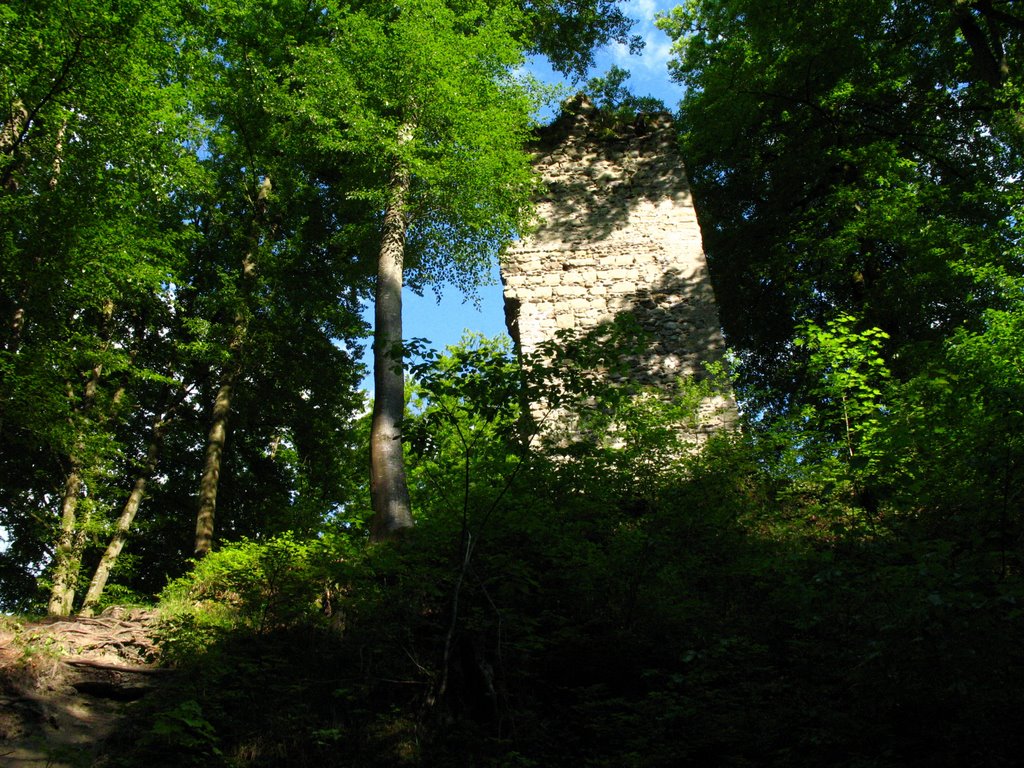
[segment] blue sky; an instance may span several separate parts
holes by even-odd
[[[502,293],[495,266],[493,273],[494,285],[480,286],[478,308],[453,287],[443,291],[440,303],[431,291],[420,297],[407,290],[403,295],[404,337],[428,338],[439,349],[457,342],[467,330],[493,336],[505,333]],[[655,14],[672,9],[680,0],[623,0],[621,6],[635,22],[633,33],[641,35],[646,44],[641,56],[631,56],[625,46],[617,44],[605,48],[598,52],[591,76],[603,74],[614,64],[629,70],[632,75],[627,85],[636,95],[658,97],[671,109],[675,109],[682,95],[682,88],[669,80],[666,66],[670,56],[671,40],[654,26]],[[558,81],[544,62],[532,62],[529,69],[548,82]],[[366,390],[372,390],[372,378],[368,378],[363,385]],[[372,322],[372,306],[367,308],[365,317]],[[368,344],[364,361],[370,370]]]

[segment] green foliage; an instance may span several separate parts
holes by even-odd
[[[365,274],[352,257],[364,247],[352,205],[334,184],[335,174],[288,128],[292,116],[275,113],[286,87],[287,50],[316,27],[308,5],[217,3],[191,10],[183,4],[72,4],[49,13],[14,4],[1,60],[7,83],[0,121],[9,127],[7,107],[18,100],[33,117],[1,174],[10,181],[0,193],[0,311],[6,319],[0,353],[4,489],[0,513],[11,544],[3,554],[3,603],[24,606],[33,601],[34,570],[52,559],[64,482],[76,467],[83,480],[73,534],[87,580],[136,481],[149,483],[128,549],[137,562],[117,573],[132,589],[148,596],[187,565],[180,544],[181,510],[190,507],[199,475],[197,448],[210,427],[206,410],[226,369],[245,372],[233,402],[232,432],[222,473],[219,522],[230,537],[294,530],[308,533],[361,490],[348,455],[357,450],[353,418],[362,405],[355,357],[364,326],[358,315]],[[241,278],[245,254],[256,262],[256,286]],[[255,208],[268,224],[252,254]],[[273,195],[257,202],[259,184],[272,175]],[[238,345],[239,318],[249,333]]]
[[[152,736],[167,749],[184,756],[183,765],[208,765],[211,759],[220,756],[220,751],[216,746],[216,729],[203,715],[201,706],[194,700],[185,700],[170,710],[158,713],[151,730]]]
[[[284,534],[264,541],[243,540],[232,543],[200,560],[190,572],[170,582],[161,595],[161,605],[164,618],[164,647],[172,658],[183,659],[196,652],[218,636],[230,630],[248,630],[257,635],[311,621],[323,610],[322,601],[331,584],[326,563],[346,557],[344,539],[331,536],[312,540],[301,540],[290,534]]]
[[[944,343],[962,328],[977,329],[992,297],[990,277],[1001,270],[1019,276],[1016,239],[1020,186],[1006,183],[1020,174],[1017,129],[1009,127],[1021,113],[1011,80],[995,83],[979,76],[981,63],[993,55],[1012,68],[1022,52],[1021,19],[1004,4],[947,5],[909,2],[806,3],[793,8],[739,0],[695,0],[675,8],[660,24],[676,41],[673,75],[688,88],[681,114],[684,155],[700,209],[706,249],[727,333],[743,362],[739,393],[769,418],[790,409],[797,412],[812,393],[815,372],[793,366],[801,357],[793,342],[807,319],[820,326],[845,313],[889,334],[883,351],[893,377],[904,382],[942,362]]]
[[[885,405],[891,377],[881,353],[888,334],[876,327],[857,331],[858,320],[850,315],[841,315],[822,327],[810,321],[803,325],[802,334],[793,341],[796,347],[806,347],[808,355],[805,367],[812,376],[808,402],[788,424],[794,439],[790,471],[801,471],[821,479],[833,473],[835,485],[849,484],[858,492],[877,481],[886,452],[879,440],[889,408]]]
[[[300,115],[318,149],[348,169],[345,181],[347,195],[383,209],[389,197],[393,165],[397,162],[411,171],[411,186],[407,202],[407,279],[414,288],[447,283],[468,291],[483,280],[499,248],[517,234],[528,217],[534,183],[523,148],[531,123],[532,96],[512,74],[524,55],[514,33],[522,19],[517,8],[502,2],[489,9],[431,0],[419,0],[393,15],[387,3],[331,13],[331,35],[295,51],[294,82],[296,97],[288,106]],[[400,137],[404,126],[412,129],[408,140]]]
[[[414,366],[410,458],[421,524],[400,542],[366,549],[327,543],[251,542],[212,555],[183,594],[225,596],[232,606],[224,627],[182,661],[183,678],[138,723],[178,722],[182,739],[203,738],[203,721],[216,724],[213,763],[236,766],[297,765],[644,765],[715,764],[946,765],[1007,760],[1022,744],[997,715],[1019,704],[1022,581],[1015,554],[1001,541],[957,527],[978,515],[912,509],[890,497],[864,526],[863,499],[834,480],[841,465],[811,462],[808,442],[792,445],[795,433],[781,427],[714,436],[696,453],[660,455],[666,421],[691,412],[694,393],[673,401],[600,394],[601,383],[580,375],[587,402],[617,403],[607,422],[626,425],[625,444],[616,452],[596,442],[575,444],[549,459],[539,452],[523,453],[516,383],[585,367],[554,358],[520,373],[501,343],[473,337],[442,354],[426,353]],[[841,394],[863,407],[859,418],[878,423],[853,438],[888,451],[893,435],[917,435],[898,417],[907,391],[893,389],[876,363],[881,337],[847,317],[806,329],[812,364],[823,372],[815,440],[844,425]],[[331,589],[331,621],[311,610],[260,626],[275,586],[315,574]],[[966,339],[950,351],[950,361],[983,343],[998,349],[1007,327],[993,316],[991,337]],[[159,764],[160,742],[151,736],[136,740],[126,759]],[[799,473],[778,457],[782,446],[806,459]],[[840,455],[848,475],[862,481],[868,473]],[[876,484],[890,471],[883,461],[873,469]],[[312,592],[292,604],[315,607]],[[571,391],[555,392],[568,405]]]
[[[0,602],[8,608],[40,605],[39,589],[66,565],[80,594],[132,489],[143,482],[146,492],[126,545],[135,562],[114,572],[122,587],[145,596],[186,567],[180,513],[193,505],[211,404],[222,382],[234,380],[230,427],[218,484],[218,531],[228,539],[293,531],[309,536],[345,508],[355,517],[365,486],[356,456],[362,448],[359,348],[366,331],[359,315],[378,238],[378,206],[396,152],[413,172],[408,239],[413,287],[448,281],[469,290],[486,274],[497,250],[526,224],[533,183],[523,145],[536,96],[517,75],[526,50],[544,52],[561,70],[582,72],[596,43],[628,40],[629,21],[614,2],[416,2],[396,13],[389,3],[222,2],[19,2],[0,9],[0,312],[0,476],[0,521],[7,544],[0,556]],[[63,487],[80,478],[75,515],[61,516]],[[413,140],[398,152],[396,127],[416,123]],[[68,556],[54,557],[58,539],[74,544]]]
[[[516,443],[522,426],[521,403],[521,376],[508,342],[471,335],[442,354],[421,348],[416,353],[418,359],[410,368],[413,384],[410,406],[412,413],[404,429],[409,442],[410,487],[415,505],[427,515],[458,515],[467,526],[472,513],[489,514],[525,458]]]
[[[63,483],[75,472],[83,479],[74,529],[82,587],[134,479],[148,478],[146,506],[110,598],[149,594],[174,573],[161,597],[163,649],[176,674],[135,707],[110,756],[124,766],[394,766],[1013,765],[1024,745],[1006,715],[1021,710],[1024,507],[1024,312],[1020,241],[1020,21],[1010,3],[820,2],[788,7],[741,0],[692,0],[662,22],[679,43],[673,70],[688,86],[682,133],[730,340],[737,345],[746,434],[719,433],[697,447],[681,436],[712,389],[690,381],[654,394],[621,376],[646,342],[626,319],[586,334],[564,333],[519,365],[506,342],[473,337],[440,354],[415,343],[405,435],[418,527],[401,541],[367,547],[360,453],[366,441],[352,355],[364,330],[358,316],[392,160],[412,170],[410,249],[415,287],[452,277],[470,287],[500,245],[523,226],[532,183],[521,151],[533,95],[514,79],[524,48],[549,52],[568,71],[588,62],[587,41],[627,38],[627,20],[611,2],[444,2],[328,4],[218,0],[199,6],[85,3],[0,5],[0,315],[0,481],[0,599],[5,607],[34,606],[37,569],[51,560]],[[227,371],[239,377],[217,504],[225,544],[183,575],[182,511],[191,508],[211,397]],[[622,69],[590,81],[597,107],[620,119],[655,106],[628,93]],[[147,463],[151,438],[162,453],[157,472]]]
[[[876,422],[881,406],[882,390],[889,377],[882,354],[882,345],[889,335],[877,327],[856,332],[857,319],[850,315],[840,315],[822,328],[809,321],[803,330],[803,336],[793,342],[798,346],[807,345],[810,353],[808,369],[814,375],[816,383],[811,393],[821,398],[824,406],[832,411],[833,418],[841,419],[846,429],[846,440],[851,458],[858,452],[853,449],[854,438],[860,436],[868,427],[861,422]]]
[[[606,74],[592,78],[587,83],[584,92],[599,110],[616,122],[630,120],[641,114],[667,112],[666,106],[658,99],[648,96],[639,97],[632,93],[625,84],[630,76],[630,72],[614,64]]]
[[[196,126],[183,92],[162,77],[176,57],[173,45],[161,32],[181,22],[176,4],[88,3],[13,4],[4,23],[3,92],[0,119],[12,138],[0,154],[0,312],[5,317],[0,357],[0,427],[4,431],[2,524],[12,540],[4,557],[17,577],[5,582],[4,604],[21,604],[35,597],[25,589],[26,575],[48,561],[60,515],[61,488],[76,468],[89,492],[82,500],[77,537],[89,537],[116,505],[122,475],[131,472],[139,430],[144,430],[152,391],[169,378],[166,356],[171,345],[160,332],[168,320],[170,286],[180,278],[188,227],[175,193],[195,175],[196,161],[184,148]]]
[[[631,53],[637,53],[643,49],[644,41],[637,35],[629,36],[633,22],[622,10],[616,0],[525,0],[518,4],[525,15],[521,38],[529,51],[545,55],[556,71],[579,78],[591,68],[594,60],[594,52],[602,46],[613,42],[628,46]]]

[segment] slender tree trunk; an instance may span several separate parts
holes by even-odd
[[[64,140],[68,123],[66,117],[58,130],[55,145],[55,152],[53,162],[51,168],[51,176],[48,183],[48,187],[52,191],[57,188],[63,163]]]
[[[113,535],[94,573],[79,613],[84,616],[92,616],[109,578],[111,572],[127,540],[133,522],[143,499],[147,483],[157,466],[166,420],[160,419],[153,426],[145,464],[135,481],[127,500],[117,521]]]
[[[21,293],[19,303],[11,317],[9,329],[10,333],[4,343],[4,349],[9,353],[16,353],[20,346],[21,336],[25,323],[26,312],[25,311],[27,288],[24,288]],[[5,414],[3,410],[0,410],[0,437],[2,437],[5,425]],[[0,382],[3,382],[5,377],[3,372],[0,372]]]
[[[47,611],[52,615],[68,616],[72,611],[90,517],[91,507],[87,507],[85,516],[79,516],[79,504],[86,477],[97,469],[95,460],[87,455],[86,446],[88,414],[94,409],[104,368],[103,362],[97,362],[92,368],[81,398],[73,408],[68,422],[74,436],[74,442],[68,458],[70,466],[62,496],[60,530],[54,555],[53,583]],[[103,322],[107,337],[98,355],[101,360],[111,344],[109,326],[116,306],[111,298],[103,302]],[[97,418],[97,424],[109,418],[123,396],[125,389],[123,382],[114,392],[111,398],[111,410]],[[68,400],[74,400],[73,385],[69,382],[66,387]]]
[[[399,162],[390,181],[390,200],[385,214],[379,255],[375,299],[375,323],[373,348],[374,370],[374,401],[371,429],[371,498],[374,514],[371,524],[371,540],[379,541],[394,537],[413,525],[402,447],[402,420],[404,412],[404,376],[401,353],[402,335],[402,295],[404,251],[407,222],[406,206],[410,182],[408,170]],[[410,140],[411,128],[403,126],[399,143]]]
[[[200,480],[199,495],[199,506],[197,516],[195,542],[195,557],[201,558],[210,552],[212,546],[217,495],[224,448],[226,444],[232,395],[237,370],[233,366],[223,377],[216,397],[207,444],[203,473]]]
[[[0,130],[0,157],[7,156],[8,160],[0,165],[0,191],[15,192],[19,186],[16,175],[19,166],[18,149],[21,143],[30,119],[30,114],[20,99],[16,99],[12,105],[9,119],[5,122]]]
[[[85,541],[84,522],[77,519],[77,510],[83,483],[80,457],[83,449],[82,434],[78,434],[70,461],[70,469],[66,478],[61,507],[61,525],[54,557],[55,563],[51,593],[47,609],[50,615],[65,616],[70,615],[76,590],[82,550]],[[93,368],[81,402],[76,409],[81,415],[93,405],[104,366],[100,363]],[[113,302],[108,302],[106,308],[108,320],[113,311]],[[72,387],[68,384],[68,395],[72,397]],[[71,418],[72,428],[75,428],[75,419]]]
[[[19,351],[22,335],[26,324],[27,312],[26,308],[30,306],[31,296],[32,274],[42,264],[42,259],[38,255],[33,257],[31,265],[27,265],[22,276],[22,282],[15,308],[10,317],[9,324],[9,334],[4,343],[5,349],[12,353]]]
[[[236,313],[230,347],[230,359],[221,377],[221,382],[216,396],[207,443],[204,465],[199,487],[199,501],[196,522],[194,557],[199,558],[205,557],[212,549],[218,488],[223,456],[228,434],[228,420],[231,410],[234,387],[241,368],[241,359],[246,343],[248,330],[249,310],[244,298]],[[266,176],[259,186],[256,197],[253,201],[254,213],[251,225],[249,251],[243,256],[241,277],[243,297],[248,297],[252,290],[256,277],[256,255],[259,243],[259,233],[265,217],[269,198],[272,188],[270,176]]]
[[[13,313],[10,323],[10,337],[7,343],[7,347],[8,351],[16,351],[19,344],[22,331],[24,327],[26,312],[23,300]],[[25,299],[23,291],[22,298]]]
[[[20,99],[15,99],[11,107],[9,116],[2,124],[0,131],[0,154],[10,154],[19,141],[29,116],[28,112]]]
[[[77,531],[76,524],[76,513],[82,485],[81,469],[74,460],[71,469],[66,479],[61,508],[61,526],[55,554],[56,563],[48,606],[48,614],[54,616],[66,616],[70,614],[74,597],[75,585],[73,577],[77,576],[78,569],[75,564]]]

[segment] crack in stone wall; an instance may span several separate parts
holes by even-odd
[[[506,252],[501,268],[508,330],[522,354],[530,354],[562,329],[586,333],[627,313],[650,335],[647,350],[633,365],[632,378],[637,383],[672,392],[679,377],[704,378],[704,363],[721,359],[724,349],[716,303],[702,247],[702,238],[670,115],[640,116],[633,125],[607,126],[605,118],[586,102],[577,101],[560,119],[537,135],[534,163],[547,189],[538,203],[539,229]],[[735,420],[735,405],[728,396],[714,396],[703,402],[694,435],[696,439]]]

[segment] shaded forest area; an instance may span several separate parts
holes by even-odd
[[[732,358],[716,375],[736,392],[744,424],[691,452],[671,425],[693,417],[707,385],[683,382],[670,399],[600,378],[638,339],[630,326],[561,337],[528,361],[499,341],[472,337],[441,353],[408,341],[402,462],[415,526],[372,544],[368,460],[371,429],[355,354],[367,335],[359,310],[373,293],[385,240],[403,241],[406,279],[419,288],[446,280],[470,290],[505,242],[528,224],[531,181],[521,147],[542,88],[513,78],[526,53],[546,54],[562,72],[584,74],[597,44],[629,41],[629,23],[614,2],[451,0],[328,2],[74,0],[0,5],[0,433],[0,603],[7,612],[89,615],[111,604],[156,605],[163,663],[178,671],[138,701],[104,748],[104,765],[305,766],[1012,766],[1024,751],[1024,583],[1021,567],[1024,465],[1024,265],[1021,247],[1024,19],[1010,0],[852,0],[820,1],[692,0],[659,22],[676,43],[669,72],[688,88],[677,119]],[[619,447],[555,436],[543,450],[524,449],[534,429],[520,403],[541,401],[581,411],[584,434],[616,434]],[[611,125],[645,108],[615,72],[587,86]],[[403,372],[395,350],[380,343],[377,356]]]

